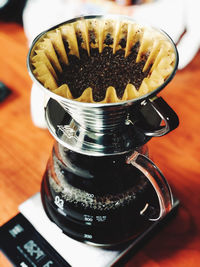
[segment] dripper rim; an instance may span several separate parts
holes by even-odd
[[[148,98],[152,98],[164,88],[173,78],[177,70],[179,61],[179,56],[177,48],[174,42],[170,36],[163,30],[145,23],[138,21],[134,19],[129,16],[121,15],[90,15],[86,16],[79,16],[69,20],[65,21],[54,26],[42,32],[38,35],[36,37],[33,41],[29,50],[27,57],[27,68],[32,81],[36,83],[39,87],[41,89],[50,97],[60,102],[66,102],[73,105],[76,104],[83,107],[94,107],[98,108],[105,107],[123,106],[123,105],[127,106],[137,102],[141,102]],[[94,19],[96,18],[114,19],[127,20],[137,23],[138,25],[150,27],[151,28],[165,36],[170,42],[173,48],[175,56],[175,62],[173,70],[169,76],[165,81],[165,82],[152,91],[148,93],[133,99],[110,103],[91,103],[78,101],[74,99],[71,99],[64,97],[52,92],[51,90],[43,86],[35,77],[32,71],[31,63],[30,61],[31,57],[30,57],[33,49],[39,39],[48,32],[53,30],[63,25],[71,23],[83,19]]]

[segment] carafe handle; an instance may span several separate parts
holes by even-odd
[[[146,177],[153,187],[157,195],[160,210],[159,214],[157,218],[147,218],[151,221],[156,221],[163,217],[166,214],[172,209],[173,203],[173,198],[171,190],[169,185],[164,176],[157,166],[147,157],[135,151],[127,160],[127,164],[131,164],[142,172]],[[145,213],[143,210],[142,214]]]
[[[151,105],[156,112],[164,123],[164,125],[159,127],[159,129],[146,131],[143,133],[147,136],[155,137],[158,136],[162,136],[175,129],[179,124],[179,120],[177,115],[174,111],[165,101],[162,97],[156,97],[154,98],[149,100]],[[144,101],[142,104],[143,105],[144,105],[148,102]]]

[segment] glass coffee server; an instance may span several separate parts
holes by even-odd
[[[173,70],[164,83],[152,91],[135,99],[113,103],[88,103],[76,101],[56,94],[49,90],[36,79],[30,58],[37,43],[46,32],[38,36],[34,41],[29,53],[28,66],[30,74],[33,79],[45,93],[48,99],[44,108],[48,129],[56,140],[42,181],[41,194],[43,205],[48,217],[60,227],[65,234],[77,240],[100,246],[113,246],[137,237],[154,222],[159,220],[171,210],[173,205],[173,196],[169,185],[159,168],[150,160],[146,143],[153,137],[162,136],[175,129],[179,122],[176,114],[162,98],[156,96],[159,91],[163,89],[174,76],[178,63],[178,54],[175,46],[169,37],[163,33],[174,49],[175,59]],[[93,18],[102,19],[103,16],[85,17],[86,20]],[[79,18],[64,23],[71,23],[83,18]]]

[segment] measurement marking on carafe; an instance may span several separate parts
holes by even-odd
[[[84,217],[84,221],[87,222],[93,222],[93,216],[91,215],[86,215],[85,213]]]
[[[96,216],[96,220],[99,222],[105,222],[107,217],[108,216],[103,215],[105,216]]]
[[[63,215],[66,216],[67,215],[62,209],[58,208],[57,207],[58,212]]]
[[[84,234],[84,238],[91,239],[92,239],[92,235],[90,234]]]
[[[64,200],[60,198],[61,197],[57,195],[58,196],[55,196],[54,204],[55,203],[62,211],[64,207]]]
[[[58,129],[62,131],[64,135],[65,134],[69,139],[74,137],[75,132],[70,126],[66,125],[57,125]]]

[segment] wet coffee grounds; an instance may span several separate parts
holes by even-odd
[[[83,49],[79,49],[80,55],[80,59],[73,55],[68,55],[69,63],[68,65],[63,66],[63,72],[59,76],[59,86],[66,83],[68,85],[71,92],[74,98],[78,98],[83,92],[86,88],[91,87],[93,91],[93,98],[95,102],[101,101],[105,98],[106,90],[109,86],[113,86],[116,90],[117,96],[121,99],[127,84],[129,83],[133,84],[138,91],[143,79],[147,76],[149,71],[143,72],[142,70],[144,66],[145,62],[145,58],[136,64],[136,59],[138,51],[138,43],[133,48],[131,53],[125,58],[123,49],[119,49],[114,55],[111,47],[105,47],[101,53],[99,53],[98,49],[92,49],[89,57],[87,51]]]

